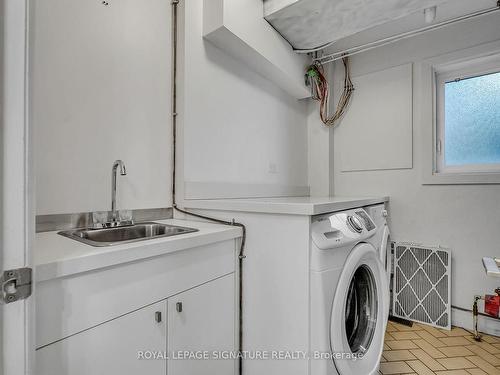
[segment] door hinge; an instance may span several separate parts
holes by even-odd
[[[32,291],[32,268],[18,268],[20,269],[5,270],[0,278],[1,290],[0,301],[6,304],[25,299],[31,295]]]

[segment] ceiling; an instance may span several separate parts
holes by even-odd
[[[437,14],[435,23],[496,6],[497,0],[345,0],[264,0],[264,12],[266,20],[299,52],[304,52],[323,47],[327,53],[335,52],[427,26],[424,19],[423,10],[428,7],[437,5]]]

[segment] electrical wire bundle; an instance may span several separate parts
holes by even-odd
[[[312,88],[312,99],[320,101],[320,117],[322,122],[327,126],[336,126],[338,121],[344,114],[350,102],[354,88],[350,75],[350,66],[348,56],[342,59],[345,71],[344,84],[344,89],[337,105],[335,113],[330,118],[328,114],[330,91],[328,81],[324,73],[324,69],[321,63],[316,62],[307,69],[306,78]]]

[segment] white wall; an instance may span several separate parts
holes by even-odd
[[[68,213],[110,209],[110,183],[111,165],[115,159],[124,159],[129,174],[118,179],[118,208],[149,208],[170,206],[170,162],[171,158],[170,91],[171,62],[170,57],[170,2],[162,0],[149,0],[139,4],[134,0],[108,1],[110,6],[104,6],[101,1],[59,0],[32,1],[31,79],[31,118],[35,132],[35,146],[37,214]]]
[[[413,169],[407,169],[341,173],[340,146],[346,140],[341,137],[341,131],[334,131],[334,169],[333,182],[335,195],[390,195],[391,226],[394,240],[415,242],[431,245],[442,245],[452,248],[452,304],[471,309],[473,295],[491,293],[498,284],[498,280],[485,277],[481,261],[482,256],[500,256],[500,185],[447,185],[436,186],[422,185],[422,156],[423,148],[419,124],[415,119],[419,114],[414,112],[413,133]],[[476,20],[446,28],[432,33],[352,57],[352,70],[354,76],[382,70],[391,67],[500,39],[500,15],[494,14]],[[463,326],[471,326],[471,315],[454,311],[453,318],[454,323]],[[378,117],[365,126],[385,127],[384,118]],[[389,150],[397,139],[389,138],[378,146]],[[488,331],[500,333],[499,325],[490,321]],[[381,102],[389,112],[392,103]],[[413,91],[414,97],[420,93]]]
[[[308,178],[311,196],[322,197],[329,196],[330,189],[332,189],[331,182],[331,175],[333,172],[333,155],[330,154],[333,150],[332,143],[333,129],[323,124],[320,118],[319,111],[319,101],[309,100],[309,113],[307,125],[308,129]],[[333,113],[336,109],[332,109],[329,113]],[[333,107],[332,102],[329,107]]]
[[[216,184],[227,192],[244,191],[246,186],[268,195],[277,191],[273,186],[287,187],[308,186],[307,163],[307,103],[295,100],[268,81],[202,38],[203,0],[190,0],[181,3],[185,10],[183,51],[181,50],[181,65],[180,80],[182,84],[180,96],[181,111],[179,118],[184,149],[180,166],[184,168],[184,178],[187,183]]]

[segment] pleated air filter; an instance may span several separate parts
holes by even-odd
[[[423,323],[440,328],[451,329],[451,259],[450,252],[441,248],[433,248],[404,243],[396,243],[395,247],[394,262],[393,295],[393,315],[405,319]]]

